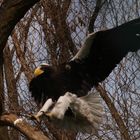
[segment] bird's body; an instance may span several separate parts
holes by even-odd
[[[128,52],[136,52],[140,47],[140,18],[138,18],[115,28],[90,34],[86,39],[84,45],[74,57],[71,61],[67,62],[56,67],[50,66],[43,67],[43,73],[33,78],[30,84],[30,90],[32,95],[35,99],[35,101],[44,103],[48,98],[52,98],[53,100],[57,100],[61,96],[63,96],[66,92],[70,92],[75,94],[79,97],[84,96],[90,91],[93,86],[97,86],[99,82],[101,82],[107,78],[108,76],[120,61],[126,56]]]

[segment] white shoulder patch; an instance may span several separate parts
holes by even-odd
[[[87,36],[83,45],[78,52],[72,59],[73,60],[78,59],[82,60],[80,59],[83,59],[89,54],[90,50],[91,47],[95,37],[96,33],[97,32],[93,33],[92,33]]]

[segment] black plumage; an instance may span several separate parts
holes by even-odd
[[[51,98],[56,101],[59,97],[59,96],[63,95],[68,91],[77,94],[77,96],[81,96],[86,95],[89,90],[94,86],[98,86],[96,85],[106,79],[111,72],[122,59],[126,56],[128,52],[132,51],[133,52],[137,51],[140,47],[140,18],[138,18],[129,22],[108,30],[102,31],[97,32],[88,36],[83,46],[72,60],[68,62],[61,64],[57,67],[49,66],[43,66],[43,73],[33,78],[30,84],[30,90],[32,95],[35,99],[35,101],[39,102],[45,102],[47,98]],[[42,65],[40,68],[42,69]]]

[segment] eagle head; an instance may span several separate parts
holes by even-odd
[[[53,71],[52,67],[48,64],[46,63],[44,63],[42,64],[35,69],[34,72],[34,76],[36,77],[41,75],[42,74],[48,74],[48,75]]]
[[[43,104],[47,99],[51,97],[51,98],[55,99],[54,100],[58,98],[57,96],[57,92],[58,86],[56,78],[53,78],[55,74],[55,70],[54,67],[51,66],[47,64],[41,64],[41,65],[37,67],[34,71],[34,76],[30,82],[29,85],[29,91],[30,91],[32,96],[35,100],[37,104]]]

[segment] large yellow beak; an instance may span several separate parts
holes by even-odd
[[[41,67],[39,67],[35,69],[34,74],[36,76],[37,76],[41,75],[44,71],[39,68]]]

